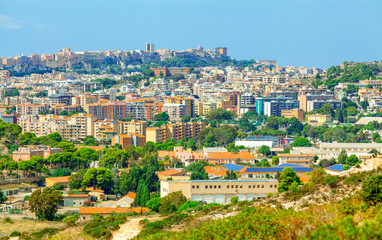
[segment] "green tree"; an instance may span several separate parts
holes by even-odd
[[[83,178],[87,170],[85,169],[80,169],[77,173],[70,175],[69,180],[69,185],[70,189],[81,189],[82,187]]]
[[[277,156],[273,156],[272,159],[272,165],[277,166],[275,165],[279,165],[279,157]]]
[[[52,221],[56,212],[57,212],[59,205],[62,203],[63,199],[63,195],[58,191],[51,188],[44,188],[43,190],[39,189],[35,190],[31,195],[29,199],[30,211],[35,213],[37,218],[42,219],[44,219]]]
[[[146,207],[147,207],[151,210],[157,212],[159,212],[159,209],[161,205],[161,198],[159,197],[155,198],[153,198],[146,202]]]
[[[340,109],[339,112],[338,117],[338,121],[339,123],[343,123],[344,121],[344,119],[342,109]]]
[[[360,194],[365,203],[369,204],[370,205],[375,205],[382,202],[382,175],[372,175],[374,176],[370,176],[363,182],[362,187]]]
[[[259,161],[257,165],[261,167],[270,167],[270,165],[269,161],[265,158]]]
[[[301,185],[302,183],[301,181],[294,170],[292,168],[288,167],[287,167],[285,168],[284,168],[280,176],[281,180],[278,187],[278,191],[281,192],[289,191],[293,185]]]
[[[186,116],[183,116],[181,120],[183,121],[181,122],[189,122],[191,120],[191,116],[187,115],[184,115]]]
[[[355,155],[354,154],[350,155],[350,156],[346,158],[345,162],[347,165],[351,165],[352,166],[356,165],[359,161],[358,157]]]
[[[101,188],[101,189],[106,191],[106,192],[111,190],[112,184],[112,174],[110,169],[102,168],[89,168],[84,175],[82,185],[82,187],[88,187]]]
[[[291,145],[291,147],[310,147],[312,146],[311,142],[307,139],[303,137],[299,137],[298,139],[297,137]]]
[[[374,132],[372,136],[373,142],[377,142],[377,141],[381,140],[381,137],[378,132],[375,132],[375,134]]]
[[[147,186],[145,182],[141,180],[138,187],[136,197],[134,203],[135,206],[138,206],[145,207],[147,202],[149,201],[149,191]]]
[[[159,207],[159,211],[162,213],[172,213],[177,211],[180,206],[186,202],[187,202],[187,198],[183,195],[181,191],[176,191],[178,192],[174,192],[170,193],[161,199],[161,206]]]
[[[99,142],[93,137],[95,136],[88,135],[90,136],[85,136],[87,137],[83,140],[84,144],[82,145],[89,146],[98,146],[99,144]]]
[[[2,191],[0,191],[0,204],[4,203],[7,199],[7,196],[4,195]]]
[[[271,154],[270,147],[266,145],[262,145],[259,150],[259,154],[260,153],[264,155],[267,156]]]
[[[214,135],[212,134],[208,134],[206,138],[205,137],[205,142],[204,146],[207,147],[213,147],[217,144],[215,144],[216,140]]]
[[[268,117],[266,125],[266,127],[272,129],[277,130],[279,127],[278,123],[278,119],[276,117],[272,116],[271,116],[269,117]]]
[[[234,180],[238,179],[238,178],[237,174],[233,171],[227,171],[226,175],[224,177],[225,180]]]
[[[348,156],[346,151],[344,150],[342,150],[339,155],[338,158],[338,163],[342,164],[346,164],[346,160]]]
[[[170,118],[169,114],[165,112],[162,112],[162,113],[155,115],[153,119],[155,121],[168,121]]]

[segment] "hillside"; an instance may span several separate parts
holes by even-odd
[[[188,215],[183,212],[167,218],[179,218],[178,222],[169,226],[166,219],[152,223],[145,223],[145,228],[136,239],[381,239],[382,231],[379,226],[382,222],[382,203],[373,206],[364,202],[359,194],[362,184],[368,176],[381,174],[382,158],[376,158],[362,164],[359,168],[355,168],[339,176],[340,181],[334,184],[326,181],[326,175],[321,171],[317,170],[313,172],[311,181],[303,186],[297,191],[291,191],[262,200],[240,202],[236,204],[204,207],[199,211],[193,211]]]
[[[363,63],[345,62],[338,66],[333,66],[328,69],[326,75],[324,79],[316,78],[313,85],[318,85],[325,84],[328,88],[332,89],[333,88],[340,83],[357,83],[361,80],[374,79],[382,78],[382,62],[367,62]]]

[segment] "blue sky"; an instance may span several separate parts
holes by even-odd
[[[382,0],[376,0],[230,0],[232,1],[218,0],[111,0],[105,1],[91,0],[61,0],[57,1],[47,0],[0,0],[0,56],[15,56],[23,53],[27,56],[31,53],[54,53],[68,45],[73,51],[92,50],[125,50],[144,49],[145,42],[153,42],[156,48],[177,50],[196,47],[200,45],[206,48],[214,48],[218,46],[226,46],[231,57],[238,59],[277,59],[280,65],[311,66],[326,68],[347,61],[382,61]]]

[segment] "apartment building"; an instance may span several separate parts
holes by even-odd
[[[338,100],[316,100],[312,101],[308,101],[307,104],[307,112],[309,112],[313,110],[321,108],[326,104],[330,104],[333,109],[337,109],[337,108],[341,109],[342,107],[342,101]]]
[[[10,77],[10,71],[6,70],[0,70],[0,79],[9,79]]]
[[[128,134],[126,133],[140,134],[146,136],[147,122],[145,121],[131,120],[133,121],[120,121],[121,127],[121,133],[123,133]]]
[[[29,132],[34,133],[38,136],[45,136],[49,134],[54,132],[58,132],[63,138],[69,141],[77,141],[85,138],[89,135],[94,135],[94,129],[93,125],[96,120],[96,117],[90,114],[80,113],[79,114],[75,114],[70,117],[65,116],[49,115],[28,115],[22,116],[18,119],[18,123],[22,129],[22,132]]]
[[[127,118],[126,109],[126,105],[122,103],[117,103],[110,102],[106,103],[98,103],[86,104],[85,107],[85,111],[89,114],[95,115],[98,119],[102,120],[107,119],[113,119],[120,118],[122,119]]]
[[[310,115],[306,115],[306,122],[311,125],[315,126],[319,126],[325,124],[323,123],[328,122],[332,119],[330,115],[322,114],[308,114]]]
[[[343,150],[347,152],[348,156],[352,155],[353,154],[359,157],[362,156],[366,156],[371,155],[369,152],[374,149],[378,151],[378,152],[382,152],[382,144],[380,143],[330,143],[322,142],[324,143],[320,143],[320,150],[325,151],[327,155],[327,159],[334,157],[334,158],[338,158],[338,156]]]
[[[30,160],[32,157],[36,156],[40,156],[46,158],[48,158],[51,154],[58,153],[62,153],[64,149],[60,148],[53,148],[50,146],[45,146],[39,145],[41,146],[35,146],[24,148],[20,148],[19,150],[12,152],[12,156],[13,160],[17,161],[17,162],[26,160]]]
[[[41,112],[45,111],[49,107],[45,105],[39,105],[31,104],[27,103],[29,104],[17,104],[16,107],[16,112],[21,115],[37,115]]]
[[[277,101],[265,102],[264,105],[264,115],[271,116],[281,116],[282,110],[286,110],[297,109],[299,108],[299,101],[295,100],[288,100],[286,101]]]
[[[196,137],[199,132],[206,127],[206,123],[201,121],[197,122],[191,122],[185,123],[179,122],[181,123],[170,124],[164,125],[160,127],[148,128],[146,131],[146,142],[150,141],[155,143],[158,142],[164,142],[168,139],[171,138],[175,138],[176,140],[180,140],[185,137],[188,138],[192,138]]]
[[[281,110],[281,116],[282,116],[289,119],[294,117],[298,119],[301,123],[303,121],[304,117],[303,118],[304,112],[302,109],[292,109],[290,110]]]
[[[121,134],[121,126],[119,122],[118,121],[110,120],[98,120],[94,122],[94,137],[98,140],[102,140],[107,141],[111,139],[114,136],[118,134]]]
[[[171,120],[179,120],[184,116],[186,115],[186,106],[182,104],[164,104],[163,108],[164,112],[168,113]]]
[[[160,189],[162,198],[171,193],[179,191],[188,199],[194,201],[200,201],[210,203],[229,204],[232,197],[237,196],[240,201],[257,199],[262,198],[266,198],[269,193],[276,193],[278,186],[278,180],[274,179],[264,179],[260,180],[194,180],[172,181],[161,181]]]
[[[306,112],[306,111],[310,111],[308,109],[308,102],[317,100],[318,101],[325,101],[334,100],[335,98],[334,94],[303,94],[298,97],[300,104],[300,108]]]

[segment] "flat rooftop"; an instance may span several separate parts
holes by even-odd
[[[247,179],[249,180],[164,180],[161,182],[182,182],[199,183],[203,182],[210,183],[229,182],[264,182],[276,182],[279,180],[275,179],[255,179],[251,180]]]

